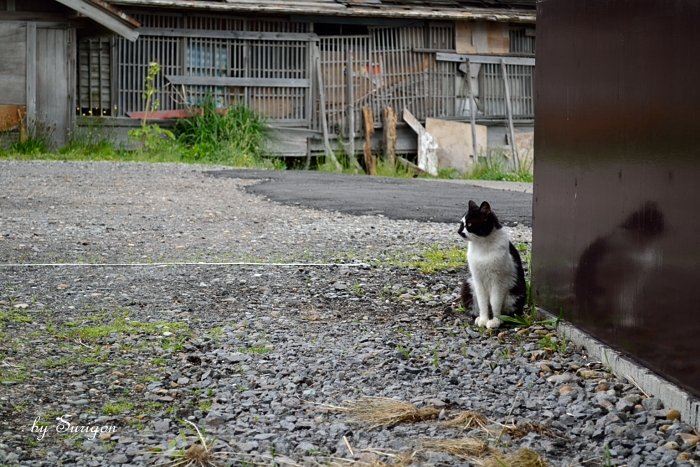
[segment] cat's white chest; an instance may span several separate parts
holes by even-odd
[[[505,282],[509,284],[512,279],[514,271],[514,266],[508,248],[508,244],[504,245],[489,245],[485,248],[483,245],[470,245],[467,256],[470,271],[475,280],[478,280],[487,286]]]

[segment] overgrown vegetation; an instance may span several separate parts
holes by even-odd
[[[284,169],[283,161],[266,158],[264,146],[270,136],[265,120],[255,112],[243,106],[233,106],[224,111],[217,109],[214,101],[209,95],[202,103],[200,108],[195,109],[192,117],[178,121],[175,127],[176,140],[185,148],[184,154],[187,159],[194,162],[207,162],[244,167],[258,167]]]

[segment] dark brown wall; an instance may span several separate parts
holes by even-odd
[[[534,218],[533,271],[537,305],[570,321],[694,393],[700,396],[700,61],[695,59],[700,41],[700,2],[681,0],[543,0],[538,3],[537,38]]]

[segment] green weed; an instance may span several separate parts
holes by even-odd
[[[125,400],[122,400],[114,402],[109,402],[104,405],[102,409],[102,415],[119,415],[130,411],[134,409],[134,404],[129,401]]]
[[[530,167],[522,166],[516,171],[512,170],[507,167],[508,164],[504,150],[492,149],[487,152],[486,157],[479,157],[469,174],[465,178],[471,179],[503,181],[522,182],[533,182],[533,176]]]
[[[425,274],[429,274],[447,270],[454,270],[461,269],[466,263],[466,250],[459,248],[455,248],[443,249],[437,246],[433,246],[424,251],[417,257],[408,261],[402,260],[392,261],[392,264],[401,267],[413,267],[418,269]]]

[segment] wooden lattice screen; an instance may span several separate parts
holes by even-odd
[[[113,70],[112,57],[112,48],[115,40],[105,37],[81,39],[78,49],[78,74],[77,109],[79,114],[83,115],[106,116],[113,114],[115,99],[112,86],[112,74]]]
[[[181,109],[200,104],[205,96],[210,95],[218,106],[244,105],[279,123],[310,125],[312,108],[311,101],[311,52],[316,36],[306,33],[308,24],[285,21],[268,21],[193,15],[185,16],[174,14],[134,14],[143,26],[138,40],[134,43],[118,38],[116,45],[116,116],[124,116],[144,110],[144,85],[149,63],[155,61],[161,66],[161,73],[157,76],[154,84],[158,91],[155,96],[162,111]]]
[[[481,65],[479,76],[479,94],[483,116],[489,118],[505,118],[507,114],[507,108],[502,66],[497,63],[485,63]],[[506,71],[509,87],[513,118],[520,119],[531,119],[534,115],[534,65],[524,65],[506,64]]]
[[[435,61],[433,50],[454,49],[454,33],[452,24],[432,24],[427,26],[395,28],[373,28],[368,35],[320,37],[320,56],[323,75],[327,118],[332,132],[346,134],[348,105],[347,96],[347,66],[348,54],[352,52],[353,106],[355,113],[355,130],[360,131],[362,124],[361,113],[362,107],[369,106],[373,112],[375,126],[379,126],[382,109],[388,105],[399,111],[407,107],[417,118],[454,116],[455,107],[455,78],[456,68],[455,64]]]

